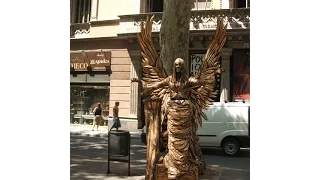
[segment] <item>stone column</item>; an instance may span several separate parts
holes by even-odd
[[[140,0],[140,14],[143,13],[145,13],[145,0]]]
[[[138,83],[131,83],[130,92],[130,116],[133,117],[138,117],[139,112],[140,100],[139,96],[140,92],[139,91],[139,87]],[[135,78],[139,78],[139,76],[141,69],[141,51],[139,50],[133,50],[129,52],[131,57],[131,62],[130,79]]]
[[[91,16],[90,21],[97,21],[97,16],[98,16],[97,12],[98,8],[98,0],[91,0]]]
[[[220,93],[221,91],[220,98],[220,102],[225,102],[225,101],[229,102],[230,100],[230,57],[232,53],[232,48],[223,48],[221,51],[221,56],[222,60],[221,61],[221,66],[225,71],[221,76],[221,80]]]
[[[73,12],[73,0],[70,0],[70,24],[74,23],[73,22],[72,19],[73,15],[72,10]]]

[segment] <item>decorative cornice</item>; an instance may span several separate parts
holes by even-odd
[[[216,28],[216,22],[218,16],[224,19],[225,24],[227,24],[227,35],[232,36],[237,35],[244,36],[250,34],[250,8],[242,8],[238,9],[230,9],[210,10],[206,10],[192,11],[190,21],[190,35],[212,36],[212,35]],[[154,41],[155,43],[159,41],[158,34],[160,30],[161,24],[162,13],[141,13],[143,14],[126,15],[122,15],[117,19],[98,21],[92,21],[89,23],[71,24],[70,29],[71,38],[89,38],[90,28],[96,26],[100,26],[114,24],[119,24],[119,30],[116,38],[121,39],[135,38],[140,31],[140,26],[145,20],[147,16],[152,17],[150,16],[154,15],[153,27],[153,31],[154,37],[158,37]],[[228,40],[239,40],[244,39],[241,37],[237,37],[238,39],[228,37]],[[98,37],[95,39],[103,38],[107,38],[105,37]]]
[[[71,24],[70,27],[70,36],[73,37],[74,37],[79,34],[89,34],[90,32],[90,28],[91,24],[89,23],[74,23],[76,24]]]
[[[106,25],[112,25],[119,24],[120,20],[121,19],[110,19],[108,20],[93,21],[92,21],[89,23],[93,26]]]
[[[250,8],[240,8],[238,9],[228,9],[210,10],[206,10],[192,11],[190,19],[190,31],[213,30],[215,30],[217,25],[217,18],[219,17],[224,19],[224,23],[227,24],[227,30],[246,29],[250,29]],[[145,20],[148,16],[150,17],[154,15],[153,26],[153,32],[160,32],[162,13],[146,13],[144,14],[125,15],[117,16],[120,18],[119,35],[123,34],[134,33],[140,32],[140,26]]]

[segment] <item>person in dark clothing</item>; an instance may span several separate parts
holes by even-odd
[[[102,110],[101,105],[99,102],[93,111],[94,114],[93,127],[92,131],[94,131],[95,124],[97,127],[97,132],[99,127],[99,126],[101,122],[102,118],[101,113],[102,115]]]

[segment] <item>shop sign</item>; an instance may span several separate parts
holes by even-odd
[[[191,54],[190,57],[190,76],[195,76],[196,73],[200,71],[201,65],[205,57],[205,54]]]
[[[87,66],[91,66],[92,70],[106,70],[106,66],[110,66],[111,64],[111,52],[109,51],[104,51],[90,52],[83,51],[85,52],[71,52],[70,55],[70,67],[72,67],[76,70],[87,70]]]

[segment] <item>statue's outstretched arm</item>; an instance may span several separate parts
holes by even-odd
[[[142,86],[143,91],[152,91],[157,89],[162,88],[168,84],[168,82],[167,78],[159,82],[147,83],[146,83],[142,80],[135,78],[134,78],[130,81],[133,82],[137,82],[142,85]]]
[[[132,80],[131,78],[131,83],[134,82],[138,82],[140,86],[141,84],[143,88],[143,85],[144,87],[145,82],[137,78],[133,78]]]
[[[162,88],[168,84],[167,78],[159,82],[157,82],[146,84],[146,86],[142,87],[149,90],[155,90],[161,88]]]

